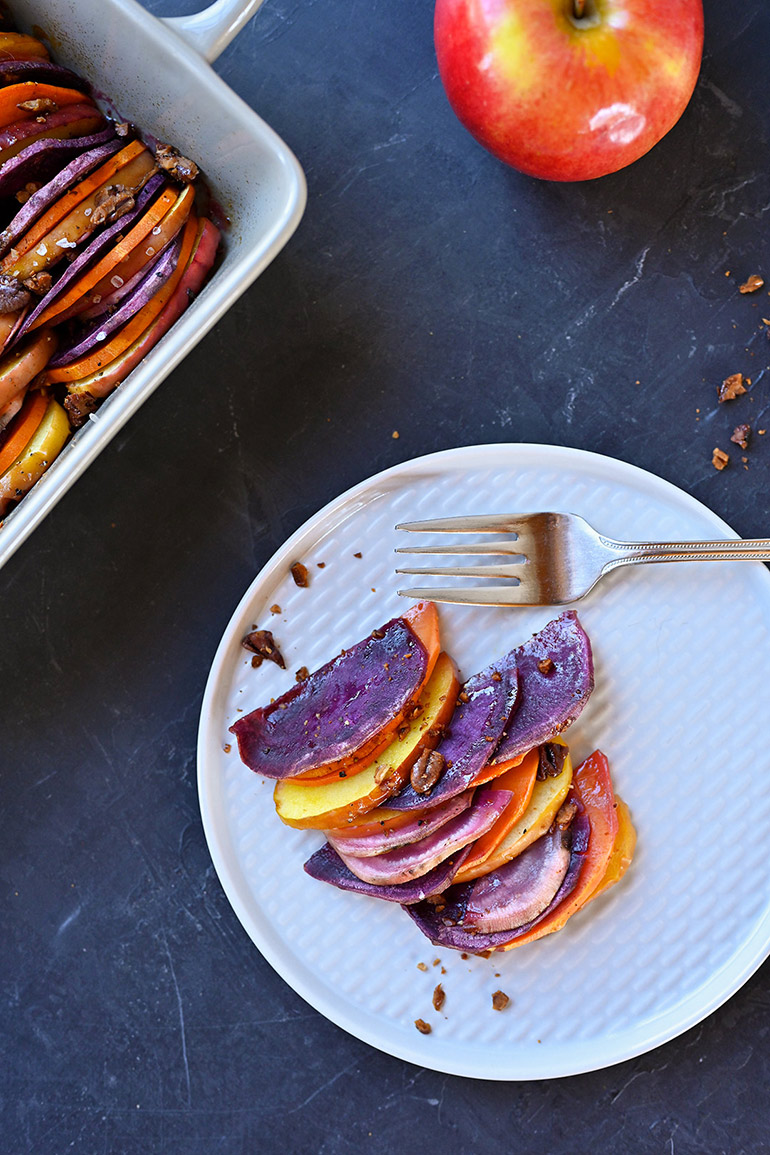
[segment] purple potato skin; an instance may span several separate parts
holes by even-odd
[[[463,687],[461,694],[467,696],[467,701],[460,700],[450,721],[448,730],[436,749],[446,760],[446,769],[429,795],[419,793],[409,784],[388,801],[388,807],[395,810],[429,809],[468,789],[489,760],[512,713],[517,708],[518,680],[515,663],[494,664],[470,678]]]
[[[463,929],[462,922],[466,904],[474,884],[469,882],[445,891],[446,907],[439,914],[430,903],[404,904],[404,908],[422,932],[435,946],[448,947],[469,953],[480,953],[508,945],[526,934],[544,920],[575,888],[587,853],[591,829],[589,819],[581,807],[571,824],[572,840],[570,864],[560,887],[549,906],[536,918],[515,930],[504,930],[487,933],[476,933]]]
[[[492,764],[517,757],[558,735],[578,717],[593,689],[594,683],[592,654],[590,642],[574,611],[567,611],[551,622],[522,646],[513,651],[503,660],[515,663],[519,674],[519,700],[516,711],[492,759]],[[538,664],[552,662],[552,667],[543,671]]]
[[[166,179],[160,174],[155,174],[147,183],[139,195],[133,209],[104,230],[100,231],[78,255],[52,287],[43,297],[25,319],[14,338],[14,342],[23,336],[41,313],[51,305],[82,273],[85,269],[103,253],[111,247],[115,238],[129,229],[145,210],[154,196],[162,189]]]
[[[91,87],[88,81],[62,66],[41,58],[37,60],[0,60],[0,87],[6,87],[12,84],[30,81],[38,81],[63,87],[67,87],[90,93]]]
[[[64,191],[121,147],[125,143],[115,136],[113,128],[109,127],[96,134],[70,139],[45,138],[34,142],[0,167],[0,197],[12,196],[29,182],[47,180],[47,184],[31,197],[0,236],[0,256],[4,255],[20,235]],[[60,165],[69,158],[84,160],[92,151],[110,144],[114,144],[90,167],[86,164],[70,178],[71,161],[63,169]],[[45,197],[39,197],[37,193],[45,193]],[[22,216],[23,209],[28,211]]]
[[[273,702],[242,717],[229,730],[237,737],[240,757],[249,768],[274,780],[293,777],[317,766],[351,756],[386,727],[409,703],[423,683],[429,657],[424,646],[405,620],[398,617],[329,662]]]
[[[359,880],[348,868],[333,848],[326,842],[304,865],[305,871],[312,877],[343,889],[407,906],[424,900],[443,891],[447,887],[469,853],[470,847],[464,848],[451,856],[423,876],[404,883],[392,885],[376,885]]]
[[[113,314],[106,318],[100,318],[85,334],[79,333],[74,344],[60,348],[48,364],[51,369],[66,365],[96,349],[101,342],[138,312],[160,289],[176,269],[182,246],[182,239],[178,235],[169,247],[164,248],[161,254],[152,264],[140,283]]]

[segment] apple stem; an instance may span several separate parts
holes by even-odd
[[[573,12],[575,19],[579,20],[582,19],[585,13],[586,0],[572,0],[573,4]]]

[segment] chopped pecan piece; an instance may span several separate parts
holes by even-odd
[[[748,448],[751,432],[751,426],[747,423],[742,423],[735,428],[731,436],[730,440],[745,450]]]
[[[198,176],[198,167],[193,161],[185,157],[173,146],[165,144],[159,144],[155,151],[155,155],[158,166],[173,178],[185,184],[192,183]]]
[[[536,776],[537,780],[542,781],[550,777],[556,777],[561,773],[568,753],[567,747],[559,743],[544,743],[539,749],[539,762]]]
[[[443,986],[439,983],[434,990],[432,998],[433,1007],[436,1011],[440,1011],[445,1003],[446,995]]]
[[[729,463],[729,455],[718,447],[715,447],[712,456],[712,465],[719,471],[723,470]]]
[[[746,387],[744,386],[742,373],[736,373],[727,377],[718,388],[718,401],[721,403],[735,399],[738,396],[746,393]]]
[[[296,585],[301,588],[305,588],[309,586],[309,573],[307,568],[302,562],[295,562],[290,569],[291,575]]]
[[[31,297],[29,291],[24,288],[15,277],[4,274],[0,276],[0,315],[18,311],[29,304]]]
[[[53,283],[51,274],[43,271],[32,274],[22,282],[25,288],[36,294],[41,296],[49,291]]]
[[[492,1006],[495,1011],[504,1011],[509,1005],[511,1000],[505,993],[499,990],[492,994]]]
[[[35,192],[37,192],[41,186],[40,182],[27,182],[27,184],[15,193],[15,198],[19,204],[25,204]]]
[[[577,812],[577,806],[575,802],[570,800],[564,802],[557,813],[555,821],[558,828],[564,829],[570,825]]]
[[[58,110],[58,104],[53,100],[46,98],[36,98],[17,103],[17,108],[23,111],[28,111],[37,114],[47,114]]]
[[[132,125],[128,121],[118,122],[114,124],[114,130],[117,136],[125,139],[131,135],[135,135],[135,131]]]
[[[432,1029],[430,1025],[422,1019],[415,1019],[414,1025],[421,1034],[427,1035],[431,1033]]]
[[[95,227],[114,222],[132,209],[135,203],[135,199],[132,190],[122,184],[106,185],[96,196],[95,206],[89,222]]]
[[[747,294],[755,292],[762,288],[764,285],[764,279],[760,276],[756,274],[751,274],[744,283],[739,286],[739,292],[742,294]]]
[[[271,632],[267,630],[253,630],[242,639],[242,646],[253,653],[252,665],[258,667],[265,660],[270,660],[274,662],[282,669],[286,669],[284,660]]]
[[[540,672],[545,675],[551,673],[554,668],[554,663],[550,657],[547,657],[537,662],[537,667]]]
[[[411,769],[410,782],[416,792],[423,795],[429,794],[445,769],[445,757],[437,750],[424,750]]]
[[[67,411],[72,428],[76,429],[83,425],[90,413],[94,412],[98,406],[98,401],[89,391],[80,391],[76,393],[69,393],[65,398],[63,404]]]
[[[295,679],[297,682],[301,682],[305,680],[309,677],[309,671],[306,666],[302,666],[295,672]]]

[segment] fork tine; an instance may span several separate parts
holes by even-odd
[[[450,546],[412,546],[395,548],[394,552],[401,554],[469,555],[494,555],[523,556],[521,545],[517,540],[500,541],[472,543],[461,543]]]
[[[397,524],[396,529],[412,532],[454,532],[458,533],[469,532],[481,533],[496,532],[518,533],[522,523],[526,521],[529,515],[520,515],[513,517],[506,515],[469,515],[471,516],[443,518]]]
[[[398,590],[399,595],[416,599],[455,604],[494,606],[524,606],[545,604],[534,596],[536,587],[522,584],[517,586],[462,588],[452,589],[445,587]]]
[[[523,564],[514,565],[425,567],[399,568],[394,571],[399,574],[418,575],[433,575],[438,577],[451,576],[459,577],[506,578],[521,580]]]

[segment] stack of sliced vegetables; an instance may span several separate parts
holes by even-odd
[[[4,227],[0,235],[0,518],[26,493],[60,452],[71,433],[134,368],[180,316],[201,287],[214,262],[219,244],[219,230],[200,210],[196,188],[197,166],[168,145],[145,146],[130,126],[109,121],[93,101],[86,81],[50,60],[46,46],[33,36],[0,30],[0,211]]]
[[[563,732],[578,717],[594,687],[591,645],[575,613],[570,611],[461,685],[454,661],[441,650],[437,609],[432,603],[419,603],[307,677],[279,698],[239,719],[232,727],[245,765],[275,781],[274,798],[278,815],[288,826],[323,830],[328,841],[304,865],[309,875],[343,889],[401,904],[419,928],[433,943],[471,953],[506,950],[559,930],[576,911],[620,879],[632,860],[636,837],[627,806],[614,794],[607,758],[597,750],[574,770]]]

